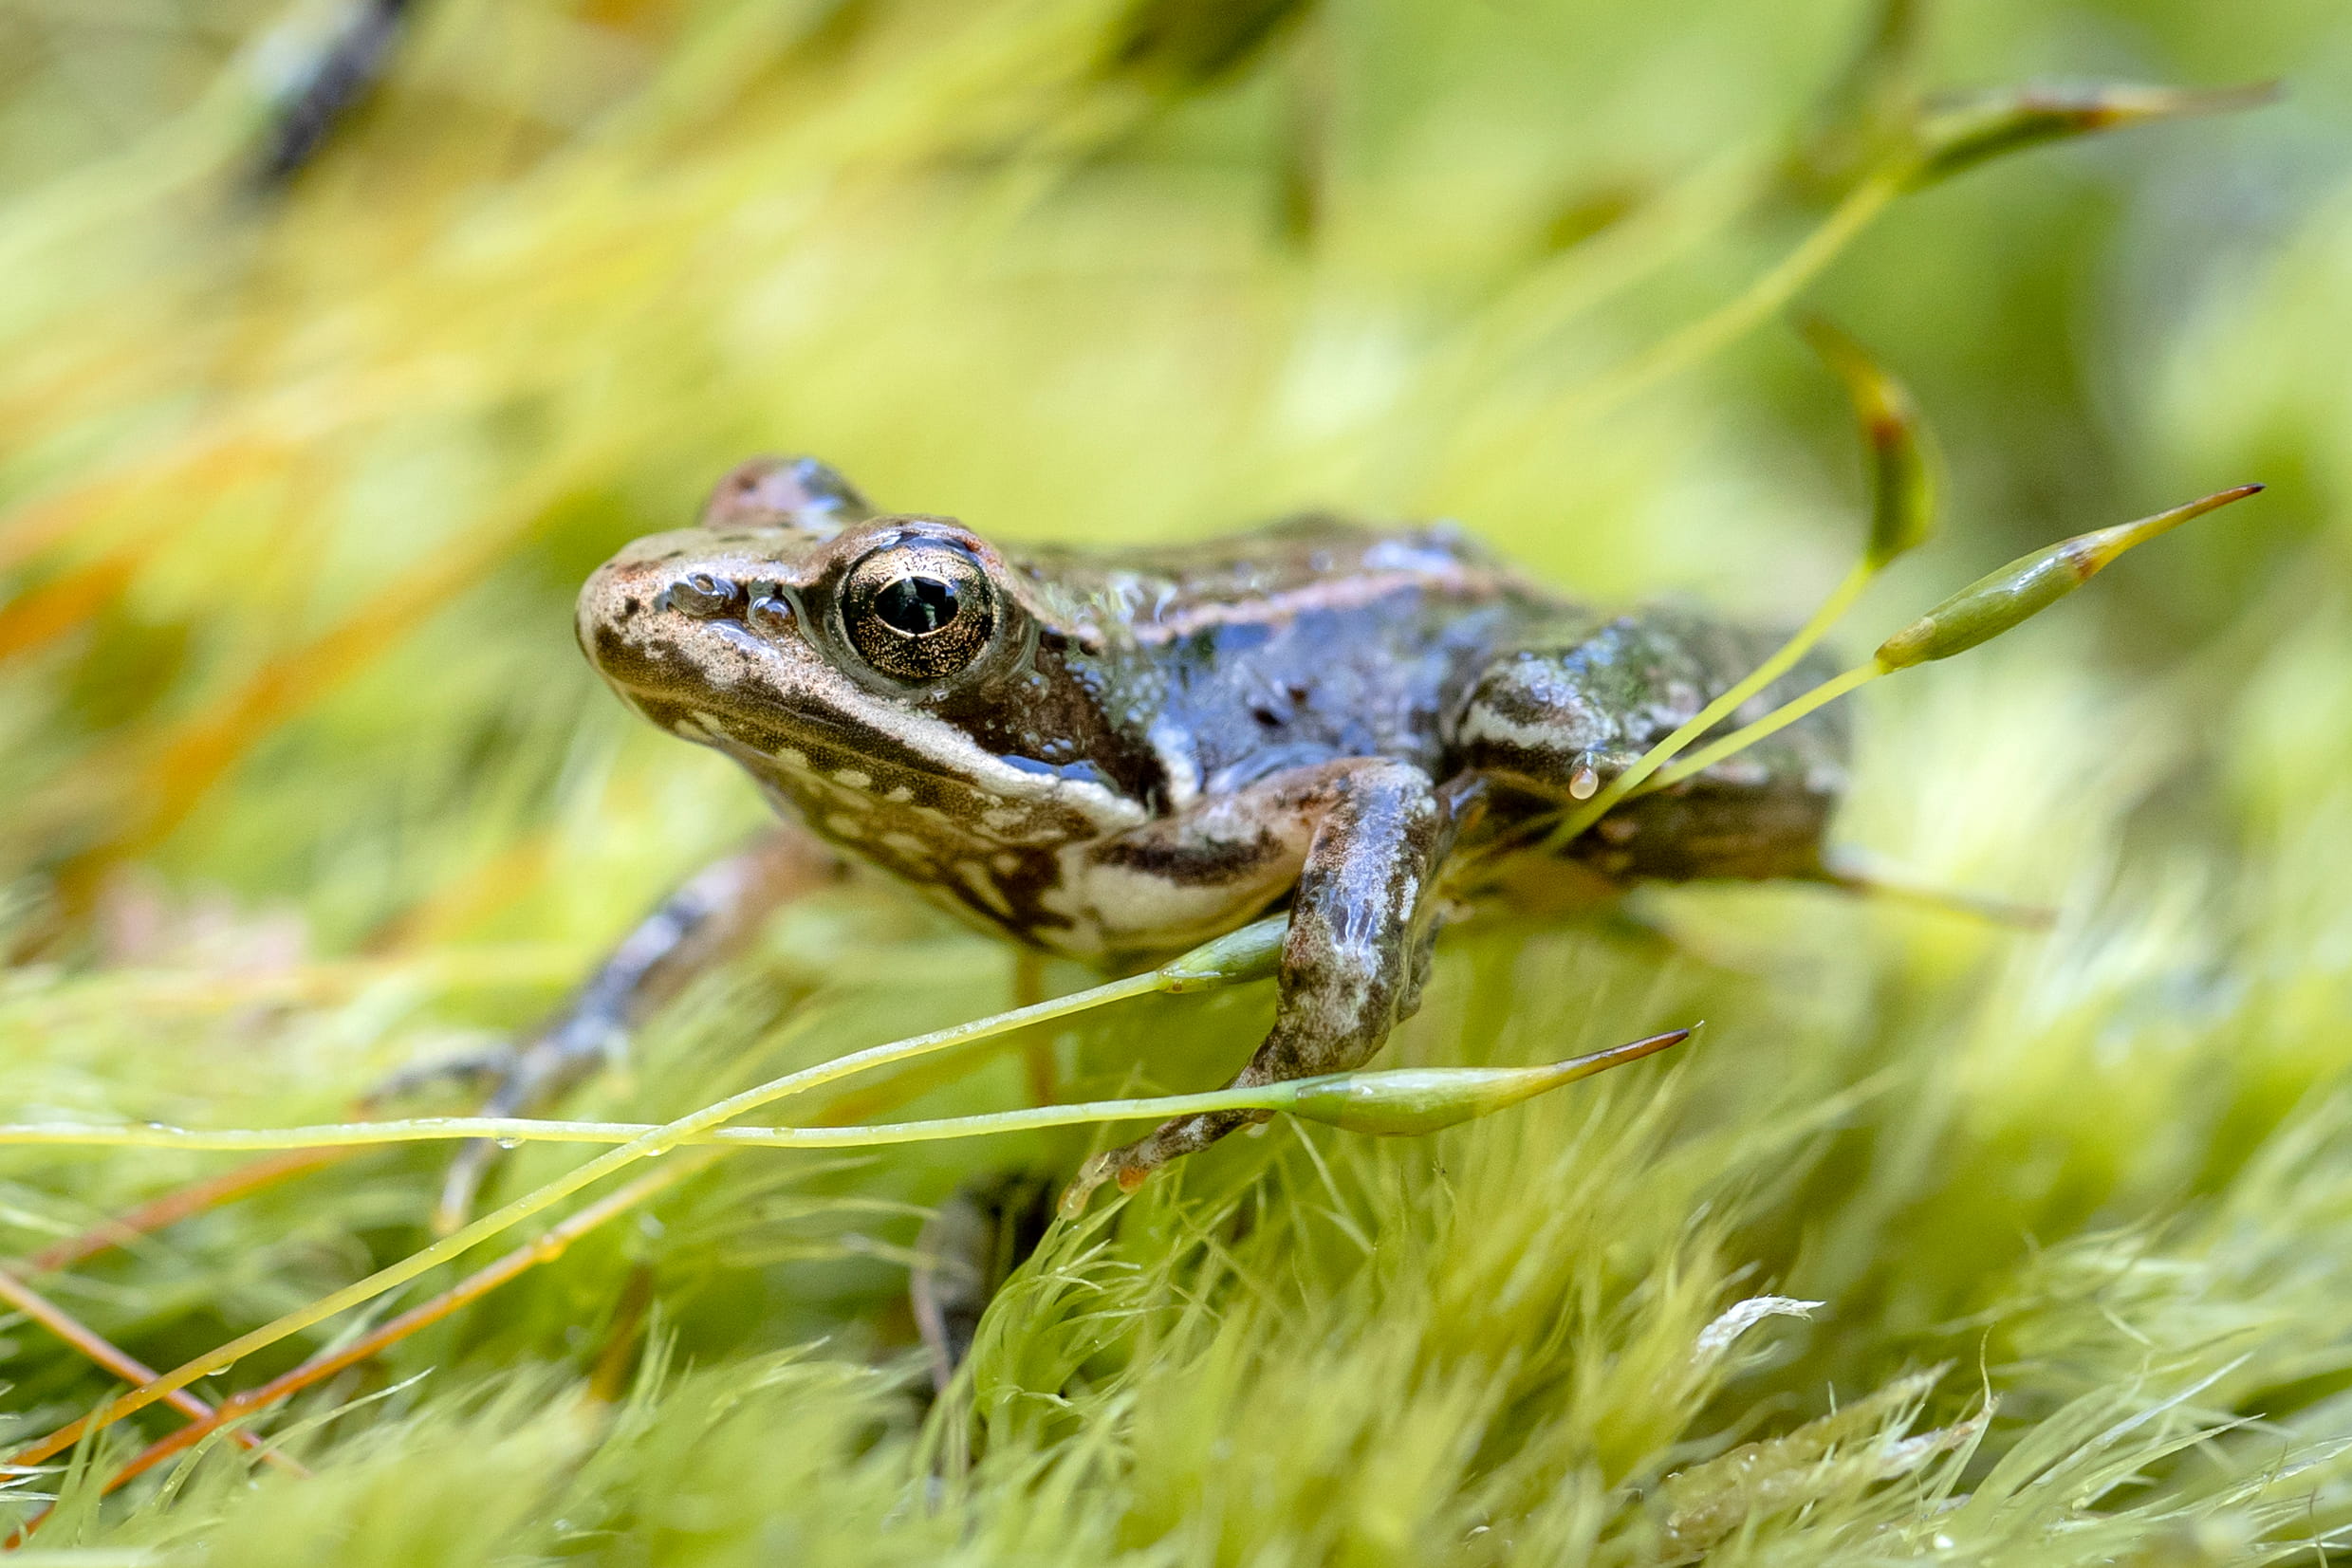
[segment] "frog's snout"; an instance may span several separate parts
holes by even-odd
[[[713,633],[713,622],[738,609],[741,591],[730,575],[697,564],[687,551],[646,539],[629,546],[596,569],[583,583],[576,603],[576,637],[590,664],[626,696],[685,692],[696,685],[695,671],[708,668],[713,651],[697,646]]]
[[[575,636],[587,660],[622,698],[657,723],[672,729],[679,712],[736,711],[762,725],[773,724],[779,711],[805,706],[814,657],[801,623],[794,563],[760,547],[760,535],[731,536],[692,529],[638,540],[596,569],[583,583],[576,604]]]

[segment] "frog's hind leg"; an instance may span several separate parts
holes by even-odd
[[[1452,727],[1449,742],[1454,764],[1496,791],[1495,827],[1476,852],[1498,862],[1544,843],[1551,829],[1771,654],[1776,638],[1692,613],[1660,606],[1505,655],[1480,673]],[[1624,800],[1564,849],[1567,858],[1609,880],[1806,877],[1818,872],[1824,832],[1845,785],[1848,739],[1843,711],[1829,708],[1680,784]],[[1726,723],[1742,722],[1794,696],[1836,669],[1816,655],[1758,693]]]
[[[708,866],[665,899],[630,932],[552,1017],[509,1058],[480,1113],[493,1117],[530,1115],[588,1077],[624,1049],[631,1030],[690,981],[739,950],[779,906],[841,878],[844,867],[837,856],[798,828],[779,827],[767,832],[750,847]],[[464,1145],[449,1166],[435,1221],[443,1231],[463,1224],[497,1152],[493,1143],[478,1141]]]
[[[1281,958],[1279,997],[1274,1026],[1232,1086],[1246,1087],[1353,1068],[1377,1051],[1395,1024],[1417,1010],[1429,964],[1435,874],[1451,843],[1454,815],[1428,774],[1401,761],[1367,759],[1305,771],[1295,807],[1311,814],[1312,825]],[[1201,1149],[1265,1114],[1223,1111],[1169,1120],[1145,1138],[1090,1160],[1072,1190],[1076,1196],[1111,1178],[1129,1191],[1165,1162]]]

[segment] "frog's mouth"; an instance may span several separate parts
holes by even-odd
[[[634,546],[593,574],[580,597],[577,628],[583,653],[616,692],[654,723],[688,740],[722,750],[816,824],[835,823],[839,836],[854,838],[853,823],[914,818],[898,825],[928,834],[957,832],[998,843],[1059,841],[1115,834],[1141,823],[1144,808],[1099,781],[993,755],[957,728],[914,704],[891,699],[845,674],[805,638],[793,633],[762,635],[735,618],[685,616],[662,602],[668,583],[693,571],[744,574],[749,564],[775,576],[775,563],[693,560]]]

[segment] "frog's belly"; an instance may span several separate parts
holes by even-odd
[[[1028,857],[997,856],[949,862],[943,876],[885,864],[918,893],[971,924],[1071,960],[1112,970],[1127,970],[1153,964],[1245,925],[1288,894],[1300,868],[1240,884],[1193,886],[1141,870],[1092,862],[1088,848],[1065,851],[1062,864],[1038,868]]]
[[[1243,926],[1287,895],[1295,885],[1304,863],[1304,845],[1293,853],[1279,852],[1237,874],[1206,878],[1103,855],[1101,845],[1065,850],[1062,881],[1043,901],[1053,919],[1026,933],[1029,940],[1064,955],[1114,968],[1159,961]]]
[[[813,830],[899,879],[967,922],[1066,958],[1109,969],[1125,969],[1155,963],[1244,925],[1287,895],[1304,866],[1305,841],[1266,833],[1246,853],[1230,853],[1219,859],[1155,855],[1123,839],[1089,839],[1052,847],[969,841],[935,832],[924,838],[898,830],[845,833],[840,821],[813,821],[795,812]]]

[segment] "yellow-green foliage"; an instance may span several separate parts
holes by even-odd
[[[890,506],[954,512],[995,533],[1118,542],[1209,531],[1300,504],[1459,517],[1538,572],[1597,599],[1683,593],[1792,623],[1839,578],[1866,516],[1842,392],[1775,322],[1670,377],[1622,369],[1787,253],[1861,174],[1909,87],[2095,76],[2207,84],[2287,75],[2285,105],[2016,156],[1897,203],[1806,291],[1915,386],[1947,458],[1948,530],[1864,600],[1854,646],[2027,546],[2255,478],[2272,494],[2147,549],[2016,638],[1871,690],[1845,838],[1935,881],[2054,905],[2046,934],[1793,889],[1658,891],[1617,926],[1472,926],[1445,939],[1429,1005],[1391,1046],[1404,1063],[1547,1061],[1705,1015],[1700,1042],[1428,1141],[1277,1123],[1054,1235],[986,1319],[968,1386],[930,1408],[902,1294],[920,1212],[972,1172],[1083,1153],[1079,1136],[899,1148],[861,1160],[753,1151],[260,1425],[317,1472],[291,1478],[217,1444],[101,1502],[96,1483],[179,1417],[151,1410],[14,1489],[65,1497],[35,1544],[58,1563],[1209,1563],[2314,1561],[2352,1511],[2352,616],[2350,77],[2337,8],[2313,0],[1987,0],[1932,18],[1872,76],[1845,74],[1871,21],[1854,1],[1427,0],[424,0],[387,84],[282,198],[240,193],[269,82],[336,11],[250,0],[0,1],[0,1116],[267,1127],[331,1118],[389,1069],[482,1047],[534,1016],[663,888],[760,820],[728,766],[625,717],[571,649],[570,589],[614,545],[682,520],[714,475],[753,451],[819,452]],[[1006,1005],[1009,957],[879,885],[826,894],[665,1013],[579,1114],[658,1119],[790,1065]],[[167,1367],[420,1245],[440,1153],[419,1146],[340,1163],[34,1283],[153,1366]],[[1264,987],[1090,1013],[1057,1039],[1070,1095],[1213,1083],[1256,1040]],[[22,1256],[225,1161],[153,1150],[0,1155],[0,1251]],[[0,1331],[10,1448],[87,1409],[115,1386],[31,1323]],[[1016,1104],[1022,1073],[1002,1054],[915,1102],[938,1113]],[[217,1396],[351,1331],[340,1320],[206,1385]],[[517,1154],[502,1191],[583,1157],[541,1146]]]

